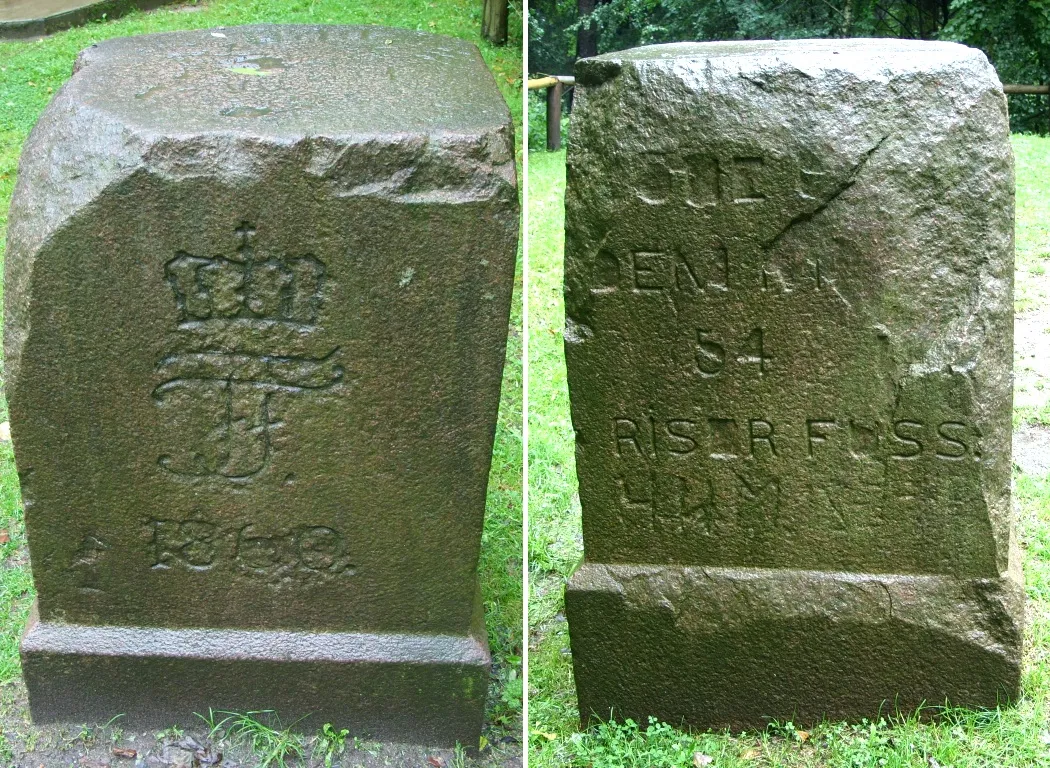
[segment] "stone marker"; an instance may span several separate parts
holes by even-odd
[[[307,730],[328,722],[377,738],[477,748],[490,666],[476,572],[508,321],[518,224],[511,125],[506,105],[475,47],[457,39],[384,28],[265,25],[109,40],[81,54],[76,73],[45,112],[26,144],[12,208],[5,279],[7,391],[39,602],[21,648],[32,713],[37,722],[103,720],[121,712],[132,726],[198,723],[194,711],[272,709]]]
[[[665,45],[611,54],[579,62],[567,192],[566,349],[584,527],[585,561],[568,586],[567,608],[581,714],[659,718],[706,727],[760,728],[770,719],[854,718],[922,704],[992,706],[1018,693],[1023,605],[1018,555],[1010,534],[1013,178],[1005,99],[993,69],[979,51],[949,43],[837,40]]]

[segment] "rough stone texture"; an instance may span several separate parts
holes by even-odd
[[[1005,98],[993,69],[981,53],[956,44],[858,40],[688,44],[647,47],[579,62],[567,188],[566,347],[587,560],[568,586],[567,605],[581,714],[657,715],[702,726],[756,727],[772,717],[866,716],[884,702],[989,705],[1018,693],[1023,602],[1010,519],[1013,181]]]
[[[384,28],[262,25],[110,40],[83,52],[75,74],[43,115],[26,144],[11,212],[5,280],[7,388],[40,612],[22,646],[33,716],[39,720],[107,718],[119,710],[134,720],[188,720],[201,708],[275,708],[290,718],[312,711],[377,738],[477,745],[488,665],[476,571],[507,330],[517,228],[512,126],[505,103],[475,47],[451,38]]]

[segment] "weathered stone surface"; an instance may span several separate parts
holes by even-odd
[[[1013,231],[1013,178],[1004,95],[983,53],[954,44],[858,40],[688,44],[642,48],[579,62],[567,191],[566,347],[587,560],[568,586],[567,603],[581,714],[657,715],[698,725],[755,727],[768,717],[871,716],[883,701],[992,705],[1019,690],[1022,601],[1017,553],[1011,547],[1010,469]]]
[[[507,107],[474,46],[455,39],[384,28],[264,25],[110,40],[88,50],[27,141],[12,209],[5,280],[7,389],[40,610],[22,646],[34,718],[86,720],[124,712],[132,722],[190,720],[199,708],[277,708],[288,722],[304,714],[382,738],[477,745],[489,665],[475,572],[507,331],[517,226],[512,129]]]

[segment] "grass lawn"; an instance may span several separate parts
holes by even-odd
[[[936,724],[922,723],[912,716],[852,724],[827,722],[808,732],[798,730],[790,723],[773,724],[760,734],[686,733],[661,723],[613,723],[580,733],[563,605],[564,584],[582,557],[581,527],[562,346],[564,312],[562,296],[564,153],[532,152],[529,158],[529,383],[529,534],[530,556],[529,756],[531,768],[562,766],[692,768],[711,756],[713,768],[792,766],[952,768],[1004,768],[1050,766],[1050,461],[1029,461],[1028,450],[1050,450],[1050,369],[1049,311],[1050,281],[1044,272],[1050,261],[1050,139],[1015,135],[1013,142],[1017,164],[1017,403],[1015,422],[1026,441],[1014,455],[1036,471],[1015,471],[1015,497],[1028,597],[1027,655],[1023,680],[1024,697],[1016,706],[990,712],[951,711]]]
[[[32,42],[0,42],[0,253],[4,251],[6,218],[22,144],[42,110],[69,75],[77,52],[104,38],[165,31],[264,22],[297,23],[374,24],[411,28],[464,38],[478,45],[510,107],[516,126],[520,172],[522,124],[521,8],[512,3],[510,26],[512,39],[506,47],[495,47],[481,40],[481,0],[205,0],[146,13],[133,13],[111,22],[96,23]],[[521,734],[522,574],[521,454],[522,450],[521,275],[518,271],[498,428],[490,480],[480,569],[494,669],[484,736],[495,747],[482,754],[485,763],[514,759],[515,743]],[[0,761],[3,765],[44,737],[28,728],[19,694],[18,641],[34,596],[28,564],[18,487],[10,441],[0,441],[0,700]],[[96,738],[70,739],[69,764],[77,759],[75,751]],[[6,404],[0,394],[0,422],[6,421]],[[85,727],[80,734],[97,735],[92,728]],[[363,761],[385,759],[380,752]]]

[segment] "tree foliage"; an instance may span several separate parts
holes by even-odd
[[[581,19],[577,0],[530,0],[530,69],[535,72],[569,74],[576,54],[576,35],[581,23],[590,22],[597,28],[599,53],[642,45],[680,41],[856,37],[885,37],[952,40],[978,47],[987,54],[1004,82],[1031,84],[1050,83],[1050,0],[598,0],[592,13]],[[1014,131],[1050,131],[1050,98],[1043,96],[1011,96],[1011,120]]]

